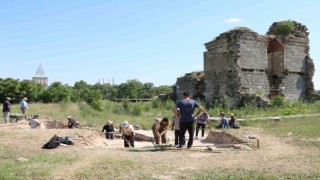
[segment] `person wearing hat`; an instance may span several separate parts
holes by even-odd
[[[202,132],[201,137],[204,138],[205,127],[208,120],[209,116],[207,112],[203,112],[198,116],[197,117],[196,133],[196,134],[195,138],[198,139],[198,135],[200,127],[201,127]]]
[[[130,147],[134,147],[134,140],[135,132],[133,126],[128,123],[128,121],[124,120],[126,121],[121,122],[121,128],[122,136],[124,140],[124,147],[126,148]]]
[[[158,144],[161,142],[162,144],[166,144],[167,142],[166,131],[167,133],[169,122],[168,118],[164,117],[166,118],[161,119],[157,118],[155,119],[155,123],[153,124],[152,129],[154,137],[155,143]]]
[[[21,100],[20,105],[20,107],[23,115],[23,119],[26,120],[27,118],[28,103],[26,101],[28,100],[27,97],[25,97]]]
[[[66,128],[67,126],[70,130],[71,129],[75,128],[76,122],[71,116],[69,116],[67,117],[68,121],[68,125],[67,123]]]
[[[220,113],[221,120],[220,124],[216,127],[219,129],[222,128],[229,128],[229,125],[228,120],[225,116],[225,113],[223,112]]]
[[[103,133],[105,130],[105,135],[106,139],[114,139],[114,131],[115,133],[113,126],[113,122],[109,120],[108,120],[106,124],[104,126],[102,130]]]
[[[10,97],[6,97],[6,100],[3,104],[3,111],[4,119],[4,123],[9,123],[10,119],[11,104],[10,103],[11,98]]]
[[[230,115],[230,117],[231,117],[229,122],[229,126],[230,128],[239,129],[240,127],[237,123],[235,116],[232,112]]]

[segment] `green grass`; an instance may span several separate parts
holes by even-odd
[[[98,161],[77,174],[77,179],[150,179],[151,175],[143,171],[142,166],[144,165],[136,161],[125,159],[118,159],[110,157]]]
[[[44,152],[42,153],[34,154],[25,158],[30,160],[27,162],[21,162],[17,160],[16,161],[17,157],[3,160],[1,160],[0,167],[0,179],[45,179],[49,176],[54,172],[57,165],[68,164],[78,161],[78,156],[73,154],[65,153],[64,154],[60,153],[52,153]],[[0,152],[6,152],[9,147],[3,147]]]
[[[253,126],[263,128],[265,131],[273,135],[284,138],[291,138],[296,142],[297,142],[302,145],[311,145],[315,146],[320,147],[320,131],[319,133],[320,125],[320,116],[316,116],[318,117],[307,117],[299,118],[281,119],[280,121],[272,122],[274,121],[254,122],[249,123]]]
[[[320,173],[318,172],[314,172],[310,174],[296,173],[296,172],[280,174],[275,174],[273,171],[272,173],[265,170],[257,171],[259,170],[247,170],[235,167],[235,169],[225,170],[221,168],[215,169],[205,169],[200,171],[193,171],[179,176],[177,179],[203,180],[219,179],[240,180],[262,180],[269,179],[267,180],[288,179],[316,179],[320,177]]]

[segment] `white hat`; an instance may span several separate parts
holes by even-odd
[[[68,119],[72,118],[70,117],[72,116],[67,116]]]
[[[159,122],[163,119],[160,118],[155,118],[155,122]]]
[[[26,97],[23,98],[24,102],[25,101],[29,99]]]
[[[127,128],[129,125],[128,121],[124,120],[126,121],[121,122],[121,127],[123,128]]]

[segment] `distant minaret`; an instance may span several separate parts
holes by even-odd
[[[48,77],[45,76],[44,71],[41,64],[38,67],[38,68],[35,75],[32,79],[39,84],[40,84],[46,87],[48,86]]]

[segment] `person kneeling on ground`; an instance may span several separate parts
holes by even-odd
[[[69,127],[67,128],[71,129],[75,128],[76,122],[71,116],[69,116],[67,117],[68,121],[68,124],[64,127]]]
[[[164,117],[166,118],[161,119],[163,120],[157,118],[155,121],[155,122],[152,127],[152,129],[154,136],[155,142],[157,145],[161,141],[162,144],[166,144],[167,142],[166,137],[166,133],[168,129],[169,122],[168,118]]]
[[[113,122],[109,120],[108,120],[105,126],[103,127],[102,132],[106,131],[105,132],[105,135],[106,139],[114,139],[114,131],[115,133],[113,126]]]
[[[240,127],[238,124],[234,114],[230,114],[231,117],[229,122],[229,126],[230,128],[239,129]]]
[[[207,112],[201,112],[199,116],[198,114],[197,120],[196,133],[196,134],[195,138],[198,139],[198,135],[200,127],[201,127],[202,132],[201,137],[204,138],[205,127],[208,120],[209,116]]]
[[[222,112],[220,113],[221,121],[220,123],[217,127],[217,129],[224,128],[228,128],[229,127],[228,123],[228,119],[226,118],[224,113]]]
[[[134,129],[132,125],[129,125],[128,121],[123,121],[121,124],[121,128],[122,136],[124,140],[124,147],[128,148],[129,146],[134,147],[134,139],[135,133]]]
[[[34,115],[32,119],[30,120],[29,124],[32,129],[37,128],[41,127],[40,126],[40,121],[38,120],[39,116],[38,115]]]

